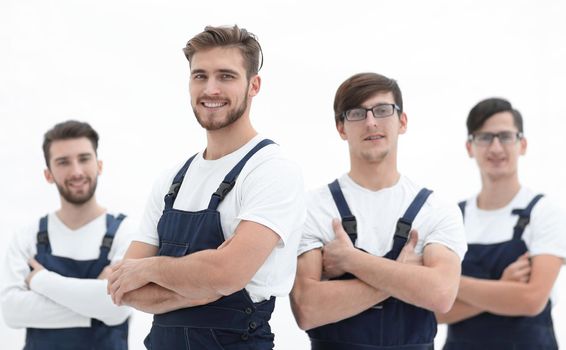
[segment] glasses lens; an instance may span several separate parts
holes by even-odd
[[[379,105],[374,107],[372,110],[373,113],[376,118],[380,118],[387,117],[392,115],[394,111],[394,109],[393,105],[389,104],[385,104],[383,105]]]
[[[356,108],[358,109],[353,109],[346,111],[346,119],[351,121],[355,121],[362,120],[366,118],[366,110],[364,109]]]
[[[504,131],[506,132],[500,132],[498,135],[499,139],[502,144],[511,144],[515,142],[516,140],[516,133],[508,131]]]
[[[491,133],[478,133],[476,134],[475,134],[473,139],[476,144],[478,145],[485,146],[490,145],[495,135]]]

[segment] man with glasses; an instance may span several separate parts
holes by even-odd
[[[438,321],[449,324],[447,341],[444,349],[483,349],[558,349],[552,325],[550,294],[566,255],[565,215],[551,200],[521,185],[518,176],[518,159],[526,153],[527,141],[523,135],[523,122],[521,114],[507,101],[499,98],[491,98],[482,101],[472,108],[467,119],[468,139],[466,146],[469,156],[475,158],[480,172],[482,186],[479,194],[461,203],[469,248],[462,265],[462,276],[456,302],[448,314],[437,313]]]
[[[297,275],[291,298],[293,311],[299,326],[309,334],[312,348],[317,350],[398,349],[432,349],[437,327],[433,311],[447,312],[455,299],[460,273],[460,262],[466,250],[465,240],[461,217],[456,206],[442,204],[438,197],[400,174],[397,168],[397,147],[399,135],[404,134],[407,128],[407,116],[404,112],[401,92],[396,81],[375,73],[361,73],[348,78],[337,90],[334,102],[336,128],[341,138],[348,142],[350,157],[350,171],[332,183],[310,193],[307,199],[308,213],[299,250]]]

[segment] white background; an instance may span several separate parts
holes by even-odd
[[[98,200],[111,209],[123,211],[138,219],[153,181],[160,172],[205,147],[204,132],[195,121],[190,108],[188,92],[188,65],[181,51],[188,39],[208,25],[237,24],[258,35],[265,55],[262,90],[253,102],[252,119],[259,132],[276,140],[302,165],[308,189],[327,183],[348,169],[347,145],[340,140],[334,128],[332,105],[336,87],[351,74],[372,70],[399,80],[409,118],[408,133],[400,138],[399,166],[402,172],[454,202],[474,194],[480,186],[476,166],[465,154],[465,119],[470,108],[481,99],[492,96],[506,97],[524,114],[529,150],[520,163],[521,181],[533,189],[554,195],[565,207],[566,189],[560,180],[566,178],[563,153],[566,148],[564,86],[566,79],[566,4],[561,1],[264,1],[156,1],[4,0],[0,2],[0,225],[0,260],[15,229],[59,206],[56,189],[43,181],[42,134],[55,123],[72,117],[90,122],[101,135],[99,155],[106,165],[99,184]],[[272,320],[277,349],[308,349],[306,335],[297,328],[289,310],[288,299],[280,299]],[[149,327],[150,317],[136,312],[131,327],[131,349],[143,349],[141,342]],[[11,330],[0,321],[0,337],[3,349],[21,349],[24,330]],[[560,342],[566,345],[566,302],[554,308],[555,326]],[[441,345],[445,330],[441,327],[436,341]],[[564,291],[564,277],[557,283]]]

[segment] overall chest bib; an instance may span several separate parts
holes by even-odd
[[[128,331],[128,321],[116,326],[108,326],[96,319],[91,319],[91,327],[48,329],[26,328],[26,342],[24,350],[97,350],[101,349],[118,350],[125,350],[129,347],[127,343]],[[48,224],[47,216],[40,219],[37,237],[37,252],[35,259],[48,270],[66,277],[86,279],[96,279],[105,267],[110,264],[108,256],[115,234],[125,216],[121,214],[117,217],[106,214],[106,233],[101,244],[99,258],[92,260],[77,260],[53,255],[47,230]]]
[[[551,314],[551,304],[550,299],[543,311],[535,317],[521,317],[501,316],[486,312],[476,316],[448,326],[448,335],[444,350],[466,350],[470,349],[491,350],[543,350],[558,349],[553,329]],[[462,264],[462,275],[491,280],[499,280],[507,266],[514,262],[527,251],[527,247],[522,237],[524,231],[530,220],[531,211],[542,195],[537,195],[525,209],[516,209],[511,212],[519,217],[514,229],[512,240],[494,244],[469,244],[468,249]],[[464,215],[465,202],[460,202],[459,205]]]
[[[148,349],[157,350],[181,349],[200,350],[213,350],[228,349],[233,350],[272,349],[274,337],[270,330],[269,321],[275,302],[275,297],[255,304],[251,299],[246,290],[243,289],[209,304],[181,309],[154,316],[152,329],[144,343]],[[189,159],[174,178],[170,191],[165,197],[165,207],[157,227],[160,245],[158,255],[163,256],[180,257],[207,249],[215,249],[224,242],[218,206],[233,187],[238,176],[248,160],[258,151],[274,141],[264,140],[251,149],[226,176],[216,192],[212,195],[207,209],[195,212],[178,210],[173,208],[174,201],[188,168],[195,156]]]
[[[433,349],[433,342],[437,327],[435,316],[432,312],[391,297],[381,303],[359,314],[344,320],[312,329],[307,332],[311,341],[311,349],[318,350],[424,350]],[[407,241],[414,219],[431,193],[430,189],[422,189],[412,202],[402,217],[398,220],[394,236],[393,247],[384,257],[391,260],[396,260]],[[357,237],[356,219],[352,214],[344,197],[337,180],[328,185],[340,213],[342,225],[354,244]],[[354,276],[348,274],[338,278],[343,279],[354,278]]]

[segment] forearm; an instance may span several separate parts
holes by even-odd
[[[441,269],[436,269],[426,265],[426,258],[424,266],[405,264],[388,259],[371,255],[354,249],[352,257],[347,259],[345,269],[366,283],[408,303],[436,312],[446,312],[451,308],[456,296],[460,271],[459,265]]]
[[[303,278],[295,283],[291,296],[291,303],[292,309],[298,324],[301,329],[306,330],[345,319],[351,317],[360,313],[388,298],[389,295],[357,279],[347,280],[323,281],[318,281],[307,278]]]
[[[14,328],[44,328],[49,329],[56,328],[89,327],[91,322],[90,318],[83,316],[35,292],[28,290],[12,289],[3,293],[1,309],[7,325]]]
[[[548,295],[544,296],[537,293],[526,283],[507,281],[478,279],[469,277],[462,277],[458,294],[458,298],[469,304],[495,314],[507,316],[533,316],[541,312],[548,299]]]
[[[159,314],[183,308],[202,305],[212,302],[217,299],[203,299],[197,300],[184,297],[174,292],[156,284],[150,283],[143,287],[127,293],[123,297],[123,303],[131,306],[143,312],[154,314]]]
[[[476,316],[482,313],[484,311],[479,308],[466,303],[458,299],[454,303],[453,307],[449,312],[445,313],[435,313],[438,323],[443,323],[450,324],[462,321],[469,318]]]
[[[207,300],[211,299],[215,300],[221,297],[232,293],[245,287],[246,284],[238,281],[238,273],[232,270],[228,270],[222,263],[214,258],[217,254],[218,250],[204,250],[181,258],[161,257],[155,257],[147,270],[148,276],[147,280],[172,291],[182,296],[196,300],[204,299]]]
[[[130,308],[113,304],[111,297],[106,293],[106,280],[94,279],[82,279],[65,277],[53,272],[45,270],[35,275],[31,282],[30,289],[79,314],[85,317],[97,319],[108,325],[115,325],[123,323],[129,316],[132,313]]]

